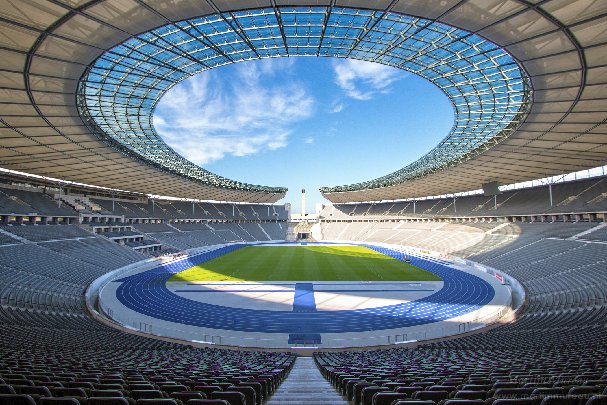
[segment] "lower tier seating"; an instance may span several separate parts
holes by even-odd
[[[425,223],[415,228],[402,223],[396,231],[415,233],[411,240],[422,246],[440,246],[437,240],[458,242],[460,235],[470,233],[465,247],[449,244],[452,254],[465,251],[469,259],[495,267],[516,277],[528,291],[526,306],[515,321],[481,333],[406,349],[391,349],[317,354],[315,358],[324,375],[345,395],[359,404],[381,404],[411,398],[439,403],[446,400],[475,399],[498,404],[506,398],[527,401],[510,403],[573,403],[569,402],[550,402],[555,394],[584,404],[607,387],[607,337],[606,272],[607,251],[602,243],[576,235],[591,229],[592,225],[553,224],[471,225]],[[116,267],[140,260],[143,256],[98,236],[59,240],[45,240],[34,243],[21,241],[0,246],[0,395],[27,396],[40,405],[49,403],[46,397],[73,397],[77,402],[95,404],[99,396],[122,394],[126,405],[150,396],[179,405],[189,398],[231,399],[249,404],[268,397],[289,370],[293,360],[289,354],[199,349],[119,331],[91,318],[86,311],[82,295],[89,282]],[[245,232],[252,238],[286,230],[283,224],[274,223],[262,229],[213,224],[209,228],[183,232],[160,232],[153,235],[175,235],[193,245],[205,237],[226,241],[225,236]],[[347,237],[373,240],[364,229],[340,224],[338,230],[325,223],[326,234],[345,235],[349,229],[358,232]],[[489,235],[503,241],[493,246],[485,242]]]
[[[501,239],[509,238],[506,243],[496,243],[496,247],[480,242],[467,246],[465,251],[468,258],[511,274],[525,286],[527,293],[526,306],[514,321],[477,334],[433,343],[410,349],[390,349],[359,352],[317,353],[315,358],[324,375],[344,395],[355,404],[405,404],[407,400],[425,400],[431,403],[459,404],[456,400],[469,399],[482,401],[470,403],[549,404],[595,404],[606,399],[590,398],[607,392],[607,250],[603,243],[595,243],[583,237],[571,238],[597,224],[517,224],[499,227],[494,235]],[[464,225],[422,223],[419,227],[414,224],[401,224],[399,229],[414,229],[422,247],[428,247],[433,237],[448,238],[447,232],[466,232]],[[330,236],[348,233],[347,224],[324,224]],[[484,224],[476,228],[483,231],[483,238],[500,224]]]

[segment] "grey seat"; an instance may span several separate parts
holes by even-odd
[[[607,395],[595,395],[588,399],[588,400],[585,405],[607,405]]]
[[[402,399],[408,399],[409,397],[408,393],[388,392],[377,392],[372,399],[372,405],[391,405],[394,401]]]
[[[86,391],[82,388],[60,387],[58,388],[53,388],[52,391],[54,396],[59,397],[86,397],[88,396]]]
[[[39,405],[80,405],[80,403],[78,399],[73,397],[43,397],[38,400]]]
[[[454,393],[454,399],[459,399],[478,400],[482,400],[486,399],[487,394],[486,391],[461,390]]]
[[[552,387],[548,388],[540,387],[541,388],[536,388],[532,391],[532,395],[534,396],[543,395],[541,396],[556,395],[565,395],[566,391],[564,387]]]
[[[246,386],[231,386],[227,388],[227,391],[234,391],[242,393],[245,397],[246,403],[246,405],[255,405],[257,402],[256,394],[254,388]]]
[[[448,399],[447,398],[449,394],[447,391],[418,391],[413,394],[413,399],[427,400],[431,400],[437,403],[444,399]]]
[[[415,392],[424,390],[423,387],[419,386],[415,386],[397,387],[395,391],[399,393],[405,393],[409,395],[409,397],[412,397]]]
[[[164,394],[161,391],[157,390],[135,390],[131,391],[131,397],[136,400],[145,399],[159,399],[166,398]]]
[[[358,382],[354,384],[353,389],[353,395],[352,399],[354,405],[360,405],[362,402],[362,392],[364,388],[373,386],[375,385],[369,382]]]
[[[123,397],[90,397],[87,401],[87,405],[129,405],[128,399]]]
[[[31,386],[25,385],[27,386],[13,386],[13,387],[17,393],[22,394],[32,395],[48,397],[52,396],[50,391],[47,387],[41,386]]]
[[[36,403],[32,397],[28,395],[24,394],[0,394],[0,405],[36,405]]]
[[[388,391],[390,390],[386,387],[379,387],[375,385],[371,385],[373,386],[366,387],[362,389],[361,396],[361,400],[360,404],[365,405],[372,405],[372,399],[374,395],[378,392],[383,392]]]
[[[491,403],[494,405],[534,405],[534,400],[530,398],[503,398],[499,399],[497,399]]]
[[[261,405],[264,398],[263,392],[263,388],[262,384],[258,382],[245,381],[240,383],[239,382],[238,386],[249,387],[253,388],[255,392],[256,399],[256,403],[257,405]]]
[[[147,383],[134,383],[129,385],[129,390],[133,391],[134,390],[156,390],[156,388],[153,384]]]
[[[210,399],[212,393],[217,391],[221,391],[221,387],[220,387],[216,385],[209,385],[207,386],[197,387],[196,390],[205,394],[206,398]]]
[[[92,396],[90,397],[124,397],[124,393],[120,390],[92,390],[90,395]]]
[[[220,399],[192,399],[188,401],[186,405],[231,405],[228,401]]]
[[[583,404],[587,401],[584,399],[582,399],[578,396],[547,396],[542,399],[540,405],[578,405]]]
[[[236,391],[216,391],[211,393],[210,399],[221,399],[227,401],[231,405],[246,405],[246,398],[244,394],[240,392]]]
[[[190,390],[188,386],[177,384],[173,384],[171,385],[161,385],[160,388],[161,391],[165,392],[170,395],[171,393],[188,391]]]
[[[509,398],[509,399],[529,397],[534,390],[530,388],[497,388],[493,394],[494,398]]]
[[[575,386],[570,388],[567,394],[570,395],[582,395],[595,394],[599,394],[603,391],[601,386]]]
[[[189,400],[194,399],[206,399],[206,395],[204,393],[197,391],[185,391],[181,392],[174,392],[169,395],[173,398],[178,399],[185,403]]]
[[[179,405],[176,399],[168,398],[157,398],[155,399],[139,399],[136,401],[136,405]]]

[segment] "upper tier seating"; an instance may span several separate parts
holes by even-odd
[[[173,232],[157,231],[147,233],[157,240],[165,244],[182,250],[194,248],[202,246],[221,244],[236,241],[255,241],[286,240],[287,225],[284,223],[270,222],[262,223],[213,223],[209,224],[201,223],[182,223],[176,222],[171,224]],[[141,229],[140,224],[134,226]],[[150,229],[145,227],[142,229]]]
[[[23,225],[17,225],[15,226],[10,226],[0,227],[2,229],[20,237],[36,242],[42,241],[77,238],[85,238],[93,236],[90,233],[74,225],[35,225],[31,226]]]
[[[250,204],[202,203],[195,203],[182,201],[150,200],[143,202],[117,200],[113,201],[105,199],[96,198],[90,200],[108,212],[118,215],[123,215],[127,218],[149,218],[172,219],[210,219],[231,220],[264,221],[273,220],[286,221],[289,217],[284,205]]]
[[[77,216],[78,213],[65,204],[61,205],[50,196],[37,190],[27,191],[9,188],[0,188],[0,214],[10,214],[27,215],[34,214],[46,216]]]
[[[491,196],[475,195],[456,198],[454,203],[453,198],[442,198],[426,200],[376,203],[340,204],[325,206],[320,215],[326,219],[339,219],[357,217],[401,217],[405,216],[428,217],[493,216],[524,215],[579,212],[594,212],[607,210],[607,176],[570,182],[552,184],[552,207],[550,203],[550,192],[548,186],[537,187],[507,191],[495,198]]]

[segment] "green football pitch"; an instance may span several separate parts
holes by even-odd
[[[363,246],[247,246],[178,273],[171,277],[168,281],[185,282],[222,281],[440,281],[439,276],[412,265],[385,255]]]

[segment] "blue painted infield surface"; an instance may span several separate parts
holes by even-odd
[[[375,293],[396,292],[427,292],[436,291],[433,289],[318,289],[315,291],[322,292],[338,293],[355,292]]]
[[[274,290],[240,289],[231,289],[229,290],[177,290],[174,292],[191,293],[241,293],[279,293],[294,292],[297,294],[297,289]],[[435,291],[431,289],[358,289],[320,289],[312,291],[323,292],[337,293],[354,292],[376,293],[395,292],[426,292]]]
[[[313,283],[295,283],[295,294],[293,304],[293,312],[312,312],[316,311],[316,306],[314,294],[314,287]]]
[[[321,335],[317,333],[290,333],[288,340],[288,344],[321,344],[322,342]]]
[[[316,306],[314,294],[314,287],[313,283],[295,283],[295,294],[293,304],[293,312],[303,313],[316,312]],[[321,344],[322,342],[320,334],[314,333],[289,333],[288,344]]]
[[[231,252],[246,245],[235,244],[197,255],[118,280],[121,284],[116,291],[117,299],[125,306],[139,313],[167,321],[206,328],[246,332],[311,334],[359,332],[387,329],[395,329],[444,321],[473,311],[488,303],[493,299],[495,292],[489,283],[474,275],[454,269],[445,264],[411,256],[412,264],[434,273],[443,280],[443,288],[428,296],[418,300],[380,307],[351,310],[302,312],[259,310],[228,307],[191,300],[172,293],[165,284],[172,275],[193,266]],[[403,254],[387,248],[370,245],[364,245],[381,253],[397,258]]]
[[[249,293],[279,293],[296,292],[296,290],[286,289],[287,290],[271,289],[263,289],[259,290],[255,289],[240,289],[220,290],[216,290],[208,289],[206,290],[177,290],[174,292],[191,293]]]

